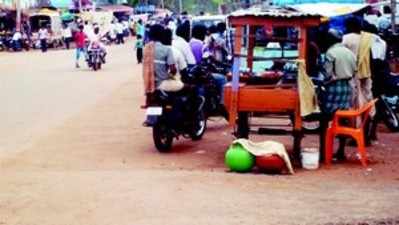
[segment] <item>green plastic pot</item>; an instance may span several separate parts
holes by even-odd
[[[225,155],[225,162],[226,166],[230,168],[231,171],[244,173],[242,172],[250,172],[255,164],[255,158],[251,153],[244,149],[241,145],[237,144],[235,144],[230,146]]]

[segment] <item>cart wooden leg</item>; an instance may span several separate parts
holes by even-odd
[[[294,116],[293,133],[294,139],[294,143],[293,147],[294,153],[294,157],[298,160],[300,160],[301,142],[303,137],[302,126],[302,117],[301,117],[299,109],[300,109],[300,106],[299,106],[295,109]]]
[[[294,130],[293,133],[294,141],[293,145],[294,157],[299,160],[300,158],[301,143],[303,136],[303,132],[300,130]]]
[[[238,115],[237,124],[237,128],[236,137],[239,138],[243,138],[248,139],[249,137],[249,113],[247,112],[239,112]]]

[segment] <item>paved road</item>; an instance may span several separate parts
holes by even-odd
[[[120,50],[128,46],[120,46],[110,53],[109,66],[105,66],[103,71],[94,73],[84,67],[80,70],[74,69],[74,51],[51,51],[45,54],[36,52],[0,55],[1,64],[0,101],[2,106],[0,110],[0,118],[2,118],[2,125],[0,131],[0,152],[12,150],[16,151],[29,144],[42,133],[59,124],[64,120],[95,103],[125,82],[135,78],[133,62],[133,53],[121,54]]]
[[[399,141],[397,134],[382,133],[380,141],[369,151],[373,161],[371,170],[363,170],[357,162],[336,165],[329,169],[323,168],[317,171],[306,171],[298,169],[294,176],[270,176],[259,174],[236,174],[227,172],[223,164],[224,152],[231,140],[230,130],[222,120],[211,121],[204,140],[195,143],[187,140],[179,140],[170,154],[160,154],[153,147],[150,129],[141,127],[144,112],[138,107],[142,102],[141,67],[135,64],[131,45],[111,47],[107,65],[99,72],[73,68],[73,51],[51,51],[46,53],[0,54],[0,119],[0,225],[45,225],[100,224],[108,225],[139,224],[322,224],[330,222],[352,222],[374,219],[398,218],[399,194],[399,180],[397,164],[399,157],[398,151],[391,146]],[[306,136],[304,146],[317,146],[316,137]],[[290,149],[291,140],[286,137],[267,137],[282,141]],[[253,137],[257,140],[262,140],[266,137]]]

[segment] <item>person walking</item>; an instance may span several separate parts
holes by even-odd
[[[39,29],[38,34],[38,38],[39,36],[41,50],[43,53],[47,51],[47,43],[48,35],[49,37],[48,31],[45,25],[41,25],[43,26]]]
[[[137,38],[135,45],[137,61],[138,64],[141,64],[143,59],[143,51],[144,43],[141,35],[139,34],[138,33]]]
[[[85,55],[86,54],[85,47],[86,49],[85,42],[85,41],[87,37],[83,30],[84,30],[84,26],[82,25],[79,26],[79,30],[75,35],[76,55],[76,59],[75,64],[76,68],[80,68],[79,63],[80,56],[81,54]],[[86,58],[86,56],[83,57]]]

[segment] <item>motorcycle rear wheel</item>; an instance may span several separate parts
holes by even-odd
[[[171,150],[173,141],[173,136],[166,124],[161,122],[159,122],[153,126],[153,139],[155,146],[159,152],[164,153],[168,152]]]

